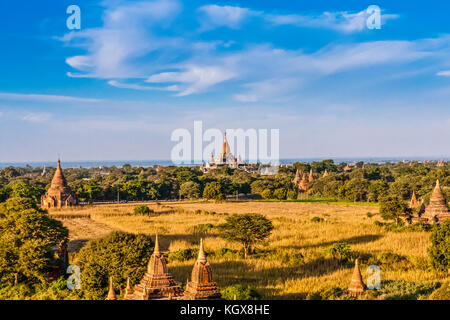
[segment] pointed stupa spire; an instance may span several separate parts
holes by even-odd
[[[323,177],[327,177],[329,175],[327,169],[325,169],[323,176]]]
[[[205,254],[203,243],[203,239],[201,239],[199,253],[198,257],[198,261],[205,262],[207,261],[206,256],[206,252]]]
[[[107,300],[117,300],[116,294],[114,290],[113,283],[113,279],[114,278],[110,277],[109,286],[109,290],[108,295],[106,299]]]
[[[360,295],[365,291],[366,287],[362,279],[362,276],[359,267],[359,261],[357,258],[355,262],[355,267],[353,273],[351,281],[348,288],[348,294],[351,296],[355,297]]]
[[[314,181],[313,172],[313,171],[311,168],[309,175],[309,179],[308,177],[309,182],[310,182]]]
[[[411,208],[417,208],[415,207],[419,206],[419,200],[418,202],[414,189],[412,195],[409,206]]]
[[[156,234],[154,249],[153,255],[158,255],[162,254],[160,252],[160,248],[159,243],[158,234]]]

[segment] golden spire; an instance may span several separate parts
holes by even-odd
[[[202,262],[206,262],[207,261],[206,256],[204,249],[203,243],[203,239],[201,239],[199,253],[198,257],[198,261]]]
[[[155,244],[154,249],[153,255],[160,255],[160,249],[159,245],[158,234],[156,234]]]
[[[113,283],[113,279],[114,278],[110,277],[109,290],[108,295],[106,299],[107,300],[117,300],[116,294],[114,290]]]
[[[225,130],[224,136],[224,140],[222,150],[222,154],[226,154],[227,152],[227,141],[226,132]]]

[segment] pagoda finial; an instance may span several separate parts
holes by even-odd
[[[156,255],[160,255],[160,249],[159,245],[158,234],[156,234],[156,236],[154,250],[153,254]]]
[[[107,300],[117,300],[116,294],[114,290],[113,283],[113,277],[110,277],[109,290],[108,295],[106,299]]]
[[[198,261],[204,262],[208,261],[206,259],[206,255],[204,249],[203,243],[203,239],[201,239],[200,244],[199,254],[198,257]]]

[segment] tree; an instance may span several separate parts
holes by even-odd
[[[388,220],[394,220],[397,225],[398,225],[402,217],[407,217],[405,218],[410,219],[412,211],[400,197],[396,196],[388,195],[390,196],[383,197],[380,202],[380,213],[383,219]]]
[[[265,189],[261,194],[262,198],[267,200],[272,198],[272,191],[269,189]]]
[[[146,270],[147,264],[153,251],[151,248],[152,243],[150,237],[143,235],[135,235],[122,232],[113,232],[105,237],[97,240],[91,240],[86,247],[82,248],[78,254],[76,264],[79,265],[82,271],[82,293],[85,298],[90,299],[103,299],[107,292],[109,277],[113,277],[114,285],[116,289],[124,289],[126,286],[127,278],[129,278],[132,285],[137,283],[143,276]]]
[[[188,181],[188,182],[183,183],[180,188],[180,196],[191,199],[195,199],[200,197],[200,185],[197,183],[192,181]]]
[[[429,254],[433,268],[439,271],[446,271],[450,269],[450,220],[447,220],[438,225],[434,226],[433,230],[430,236],[430,238],[432,245],[429,250]]]
[[[0,205],[0,282],[12,282],[16,275],[19,281],[24,280],[31,283],[46,283],[48,279],[48,274],[58,263],[51,248],[63,241],[68,239],[68,230],[63,226],[61,222],[50,218],[46,212],[37,208],[34,200],[22,198],[11,198]]]
[[[275,190],[273,194],[273,197],[279,200],[284,200],[286,197],[286,193],[287,193],[286,189],[282,188],[279,188]]]
[[[41,187],[37,187],[28,183],[24,181],[15,181],[10,185],[11,191],[9,197],[12,198],[29,198],[36,202],[36,203],[39,202],[41,195],[45,193],[45,190]]]
[[[224,197],[221,184],[217,182],[209,182],[211,183],[207,183],[204,189],[203,193],[203,197],[207,199],[211,199],[220,201],[224,199]]]
[[[244,256],[247,257],[248,253],[251,252],[252,246],[259,242],[260,242],[269,237],[274,227],[271,221],[261,214],[234,214],[226,219],[225,223],[218,226],[221,233],[221,237],[230,241],[240,242],[243,246],[244,252]]]

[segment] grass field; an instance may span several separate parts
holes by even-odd
[[[213,203],[215,202],[194,201],[192,202],[176,202],[159,205],[150,202],[148,206],[156,212],[150,216],[135,216],[133,212],[134,204],[88,206],[78,209],[50,212],[54,217],[61,220],[70,230],[70,241],[69,250],[78,250],[86,241],[100,237],[114,230],[152,235],[159,234],[162,249],[173,251],[188,248],[197,248],[201,236],[193,232],[196,225],[209,223],[215,225],[224,222],[227,214],[260,213],[271,219],[275,228],[267,243],[259,245],[259,249],[263,249],[275,253],[269,256],[244,259],[238,256],[209,257],[215,279],[221,288],[234,284],[248,285],[255,289],[266,299],[302,299],[311,293],[326,289],[339,287],[345,289],[350,281],[353,269],[351,265],[345,265],[326,256],[325,249],[336,242],[347,242],[354,253],[362,258],[361,270],[366,281],[367,260],[387,251],[405,257],[408,261],[407,267],[399,265],[382,265],[381,281],[404,280],[409,282],[448,281],[444,275],[438,275],[430,269],[427,263],[427,249],[430,245],[428,232],[389,232],[373,224],[376,219],[380,220],[379,216],[368,217],[367,213],[378,214],[378,207],[361,205],[309,202],[274,202],[252,201]],[[240,249],[239,244],[226,242],[217,236],[213,229],[210,233],[203,235],[206,251],[213,251],[220,248]],[[174,261],[169,264],[169,270],[178,282],[185,281],[190,275],[194,261]],[[282,257],[293,256],[300,253],[305,257],[301,264],[283,261]],[[217,214],[195,214],[198,209],[210,211]],[[312,217],[324,218],[325,222],[311,222]]]

